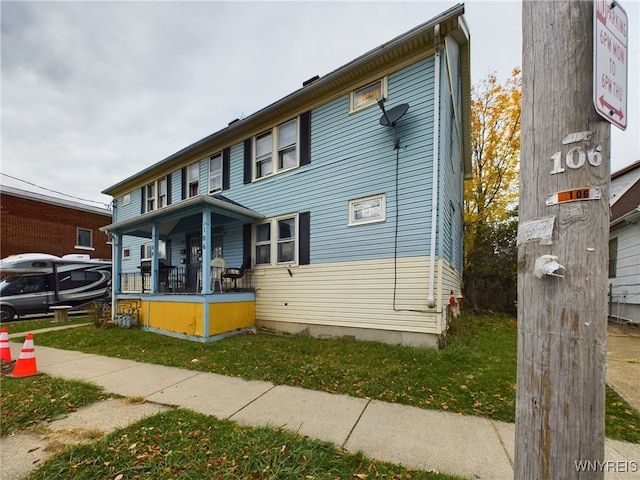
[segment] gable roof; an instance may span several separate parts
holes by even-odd
[[[610,199],[611,211],[610,224],[615,225],[631,214],[635,218],[637,212],[640,212],[640,159],[630,165],[616,172],[611,175],[611,194]]]
[[[234,120],[226,127],[184,148],[162,160],[120,182],[105,189],[102,193],[116,197],[126,193],[146,182],[170,173],[188,161],[193,160],[243,140],[277,123],[280,119],[295,115],[320,105],[328,100],[356,87],[362,78],[387,69],[390,65],[402,63],[414,58],[419,58],[434,47],[434,28],[439,25],[441,39],[451,34],[460,45],[462,102],[463,148],[464,169],[466,174],[471,173],[471,116],[470,93],[471,89],[469,35],[463,18],[464,4],[458,4],[436,17],[422,24],[368,52],[322,77],[304,82],[303,87],[270,105],[240,120]]]

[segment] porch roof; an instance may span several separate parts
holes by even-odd
[[[148,238],[151,238],[153,225],[158,224],[160,236],[167,236],[177,224],[181,218],[208,210],[212,213],[221,217],[225,220],[239,220],[245,222],[253,222],[264,217],[263,215],[221,195],[199,195],[135,217],[101,227],[100,230],[106,233],[117,233]]]

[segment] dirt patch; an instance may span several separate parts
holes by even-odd
[[[607,356],[607,383],[635,409],[640,411],[640,328],[621,324],[609,324],[608,329]]]
[[[117,429],[125,427],[143,418],[168,410],[167,406],[146,402],[142,399],[107,399],[78,410],[61,419],[55,420],[35,431],[23,431],[0,439],[0,477],[4,480],[19,480],[25,477],[47,459],[68,446],[94,441]]]

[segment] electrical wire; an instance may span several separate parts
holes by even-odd
[[[36,184],[2,172],[0,173],[4,176],[27,184],[41,189],[50,192],[65,196],[65,197],[83,201],[88,202],[99,204],[104,206],[108,209],[110,209],[110,204],[98,201],[83,198],[67,194],[41,186]]]
[[[407,309],[397,308],[396,304],[396,300],[398,277],[398,243],[399,221],[399,192],[398,194],[399,186],[399,141],[396,150],[395,181],[395,215],[396,217],[395,222],[394,245],[394,276],[393,299],[393,310],[396,312],[406,312],[429,313],[433,313],[433,310]],[[429,260],[433,262],[433,259]]]

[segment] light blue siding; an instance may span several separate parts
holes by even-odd
[[[379,124],[381,112],[377,105],[349,115],[349,94],[344,95],[312,111],[312,164],[247,185],[242,184],[242,169],[232,167],[243,163],[243,148],[240,143],[231,148],[231,189],[225,195],[268,217],[294,212],[311,211],[311,263],[389,258],[395,255],[395,223],[398,219],[398,256],[427,255],[429,244],[431,200],[433,89],[433,57],[389,75],[387,108],[409,102],[409,111],[397,124],[397,134],[400,139],[400,151],[394,150],[391,129]],[[386,222],[348,227],[348,204],[350,200],[382,193],[386,194]],[[396,192],[396,161],[399,157],[398,180],[399,187]]]
[[[428,255],[431,232],[433,141],[434,58],[430,57],[389,75],[387,109],[403,103],[409,103],[407,114],[397,122],[396,132],[400,145],[399,150],[394,150],[392,131],[379,123],[382,113],[377,104],[356,113],[349,114],[349,95],[345,94],[313,110],[311,125],[311,164],[247,184],[243,181],[244,147],[242,141],[231,146],[230,189],[223,192],[224,196],[262,214],[267,218],[291,213],[311,211],[311,264]],[[447,78],[442,74],[439,201],[441,209],[438,220],[438,253],[461,270],[461,214],[462,176],[459,143],[453,140],[454,130],[448,124],[454,120]],[[376,194],[385,194],[386,218],[383,222],[348,227],[349,201]],[[242,223],[224,224],[224,255],[229,265],[240,265],[242,261]],[[181,220],[170,236],[172,261],[176,265],[180,249],[185,248],[185,233],[200,230],[200,217]],[[139,215],[141,198],[139,190],[132,192],[131,206],[118,212],[118,221]],[[181,201],[182,187],[182,173],[179,169],[172,173],[172,204]],[[200,159],[199,194],[208,194],[208,157]],[[132,258],[127,265],[138,267],[140,245],[148,240],[128,238],[124,245],[132,248]]]

